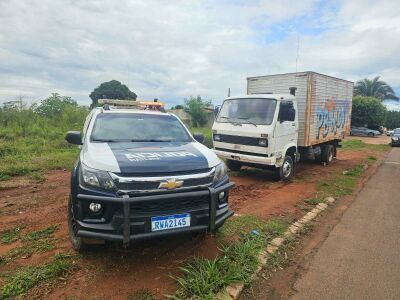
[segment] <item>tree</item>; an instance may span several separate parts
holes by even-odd
[[[400,111],[388,111],[386,116],[385,127],[387,127],[389,129],[400,128]]]
[[[61,116],[64,111],[69,108],[74,108],[78,106],[77,102],[70,97],[66,96],[62,96],[57,93],[52,93],[50,97],[40,101],[40,104],[36,104],[32,106],[33,111],[42,116],[49,117],[57,117]]]
[[[372,81],[366,78],[362,80],[356,82],[354,90],[355,95],[365,96],[369,96],[377,98],[380,100],[389,99],[399,100],[391,86],[389,86],[386,82],[379,80],[381,76],[377,76]]]
[[[386,107],[375,97],[356,96],[353,97],[351,121],[353,126],[359,126],[378,127],[384,124],[386,113]]]
[[[101,83],[97,88],[95,88],[89,96],[92,100],[92,107],[97,106],[98,100],[101,99],[111,99],[132,100],[136,100],[137,96],[135,92],[130,91],[128,87],[120,82],[116,80],[112,80],[110,81]]]
[[[176,105],[170,108],[172,109],[176,109],[176,110],[180,109],[184,109],[184,106],[180,104]]]
[[[194,97],[195,96],[190,96],[189,98],[184,100],[184,110],[190,115],[191,119],[192,126],[196,127],[200,127],[204,126],[207,122],[208,120],[207,115],[207,111],[206,113],[205,108],[212,105],[212,104],[211,100],[203,100],[200,96]]]

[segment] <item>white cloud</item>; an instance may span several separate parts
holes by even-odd
[[[185,97],[198,94],[219,101],[226,95],[229,86],[233,93],[245,93],[245,78],[249,76],[294,71],[298,34],[300,39],[299,70],[313,70],[354,80],[380,73],[383,79],[396,87],[400,87],[400,55],[400,40],[396,39],[400,32],[399,8],[396,1],[374,1],[366,5],[365,1],[347,1],[337,4],[337,8],[326,5],[319,1],[281,1],[263,0],[259,1],[141,0],[131,1],[63,0],[22,1],[0,1],[0,102],[24,95],[32,99],[39,99],[56,92],[72,96],[82,103],[89,103],[88,94],[103,81],[117,79],[126,84],[142,98],[151,99],[156,97],[178,103]],[[303,30],[307,26],[318,31],[311,34]],[[276,35],[274,42],[268,42],[267,35]]]

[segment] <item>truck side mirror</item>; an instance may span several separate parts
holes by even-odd
[[[280,122],[281,123],[287,121],[294,121],[295,119],[295,110],[292,103],[282,102],[280,105],[280,107],[278,119]]]
[[[81,133],[78,131],[68,131],[66,135],[65,134],[65,139],[68,143],[76,145],[82,145],[82,140]]]
[[[202,143],[204,142],[204,135],[201,133],[195,133],[194,132],[193,137],[197,142]]]
[[[216,118],[219,112],[220,108],[220,106],[215,106],[214,111],[214,118]]]

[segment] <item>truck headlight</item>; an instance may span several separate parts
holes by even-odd
[[[396,141],[400,138],[397,137],[392,137],[392,140]]]
[[[266,147],[267,145],[267,140],[263,139],[260,139],[258,143],[259,143],[259,146]]]
[[[219,182],[224,179],[227,174],[227,169],[224,162],[221,162],[220,164],[215,167],[214,179],[214,183]]]
[[[214,134],[213,137],[214,141],[220,141],[221,139],[220,135],[216,134]]]
[[[109,172],[93,169],[88,167],[83,164],[81,164],[80,169],[80,183],[85,186],[92,187],[108,191],[111,191],[115,189],[115,185],[114,182],[108,173]]]

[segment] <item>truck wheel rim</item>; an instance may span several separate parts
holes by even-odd
[[[328,158],[328,162],[331,162],[333,159],[333,154],[334,153],[330,152]]]
[[[283,168],[283,174],[285,178],[290,176],[292,169],[291,164],[287,161],[285,161],[282,168]]]

